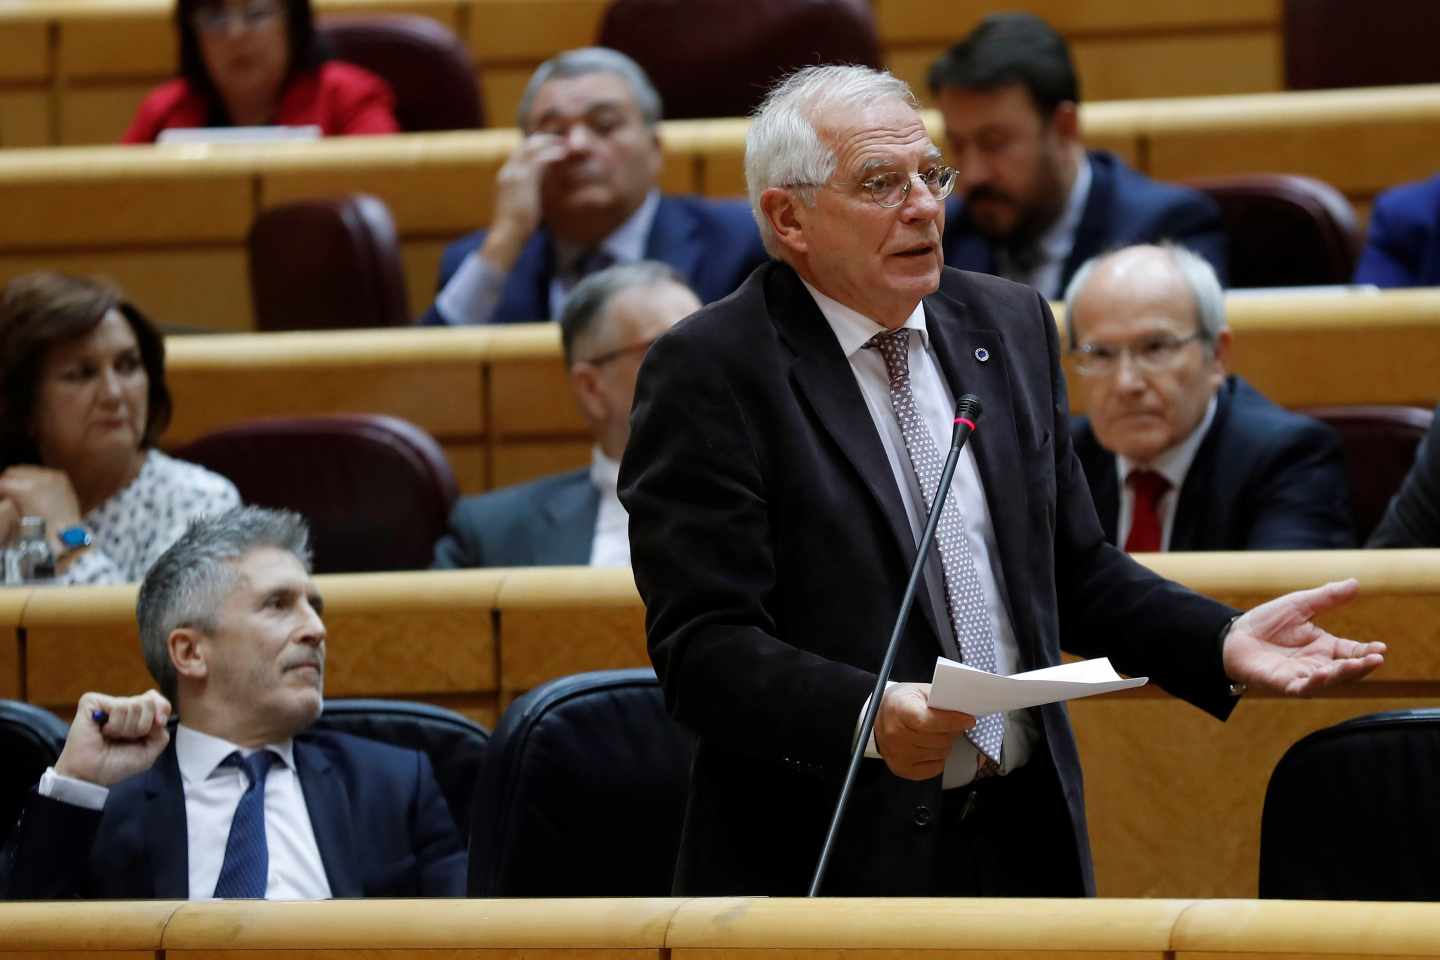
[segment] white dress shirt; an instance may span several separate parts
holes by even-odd
[[[222,761],[240,747],[180,724],[176,731],[175,749],[185,797],[190,899],[211,899],[221,871],[232,818],[249,781],[246,773],[238,766],[221,766]],[[266,899],[328,899],[331,894],[302,789],[295,773],[292,740],[265,746],[281,758],[270,767],[265,786],[265,822],[269,860]],[[103,808],[109,789],[59,775],[50,767],[41,778],[39,794],[96,810]],[[240,750],[247,756],[255,750]]]
[[[1002,275],[1033,287],[1049,300],[1058,300],[1064,292],[1060,282],[1064,266],[1072,251],[1077,230],[1082,218],[1092,184],[1092,171],[1087,157],[1082,153],[1077,169],[1076,177],[1061,215],[1037,241],[1038,262],[1030,272],[1023,273],[1014,268],[1004,250],[997,251],[996,257],[998,270]]]
[[[466,256],[436,299],[436,311],[447,325],[481,324],[490,322],[499,303],[509,272],[499,270],[477,254],[478,250]],[[644,258],[647,243],[660,201],[659,190],[651,190],[633,214],[599,244],[599,249],[609,254],[615,263],[630,263]],[[555,270],[549,285],[550,319],[557,319],[571,290],[577,280],[568,269],[587,251],[564,245],[557,245]]]
[[[1117,543],[1123,547],[1132,527],[1134,507],[1134,491],[1126,481],[1133,469],[1148,469],[1159,473],[1169,481],[1169,487],[1158,501],[1157,510],[1161,524],[1161,551],[1168,551],[1180,492],[1189,469],[1214,419],[1218,405],[1218,397],[1212,396],[1200,422],[1182,442],[1165,451],[1147,465],[1119,455],[1115,457],[1120,493],[1117,523]]]
[[[888,372],[883,356],[864,345],[887,328],[832,299],[806,283],[809,290],[832,329],[852,369],[882,443],[918,544],[925,522],[925,502],[891,403]],[[949,501],[959,507],[965,519],[965,530],[985,600],[995,645],[997,673],[1005,675],[1015,674],[1020,658],[1009,612],[993,526],[973,451],[968,445],[959,459],[950,490]],[[938,451],[949,450],[955,407],[954,396],[941,371],[930,344],[923,304],[919,304],[903,326],[917,332],[909,337],[909,364],[912,393]],[[1002,772],[1008,772],[1026,763],[1040,732],[1022,710],[1005,715],[1005,738],[1002,750]],[[978,753],[966,738],[957,739],[945,768],[943,783],[946,788],[961,786],[973,779]],[[942,585],[938,577],[926,576],[925,583],[944,641],[952,650],[955,646]]]
[[[617,495],[619,461],[608,458],[597,444],[593,449],[590,476],[599,498],[589,566],[630,566],[630,546],[628,536],[628,515]]]

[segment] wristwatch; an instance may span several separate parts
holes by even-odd
[[[94,538],[85,526],[77,524],[62,529],[58,534],[58,538],[63,549],[57,560],[62,559],[77,551],[91,546]]]

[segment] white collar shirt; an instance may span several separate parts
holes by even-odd
[[[1169,551],[1178,500],[1186,477],[1200,446],[1213,423],[1218,404],[1218,396],[1212,396],[1201,420],[1183,441],[1160,454],[1150,464],[1142,464],[1120,455],[1115,457],[1120,493],[1117,523],[1117,543],[1124,546],[1133,523],[1134,493],[1126,480],[1133,469],[1148,469],[1159,473],[1169,481],[1169,487],[1161,497],[1157,506],[1162,531],[1161,551]]]
[[[177,728],[175,750],[184,789],[188,842],[189,898],[202,900],[212,897],[224,860],[231,822],[249,778],[241,767],[220,765],[236,749],[246,756],[256,751],[243,748],[181,724]],[[294,762],[293,741],[289,739],[263,747],[277,754],[281,761],[273,764],[266,779],[264,808],[269,864],[265,899],[327,899],[331,892]]]
[[[593,449],[590,477],[599,497],[589,566],[630,566],[630,548],[628,536],[628,516],[617,494],[619,462],[608,457],[597,444]]]
[[[881,441],[917,542],[925,525],[925,503],[890,399],[889,376],[883,356],[864,345],[886,328],[806,284],[848,360]],[[985,599],[996,649],[996,671],[1004,676],[1015,673],[1021,660],[1010,617],[994,530],[973,450],[967,446],[959,459],[950,490],[950,502],[958,504],[965,519],[965,528]],[[937,449],[943,453],[950,445],[955,404],[953,392],[945,380],[929,339],[924,304],[920,303],[903,326],[917,332],[909,338],[909,363],[912,393]],[[1022,710],[1006,714],[1002,769],[1006,773],[1024,764],[1036,744],[1040,732]],[[968,740],[959,738],[947,762],[943,782],[946,788],[964,785],[973,779],[978,753]],[[927,573],[925,585],[947,648],[955,647],[940,577]],[[938,559],[928,567],[940,570]],[[877,637],[875,642],[883,643],[889,638]]]

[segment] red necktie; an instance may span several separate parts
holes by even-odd
[[[1137,469],[1131,471],[1126,481],[1133,491],[1133,506],[1132,521],[1124,549],[1127,553],[1144,552],[1157,552],[1161,549],[1162,527],[1158,506],[1160,500],[1169,489],[1170,483],[1162,474],[1149,470]]]

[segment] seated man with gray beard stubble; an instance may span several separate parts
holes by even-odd
[[[463,896],[467,856],[425,754],[333,732],[304,732],[322,713],[326,639],[321,597],[309,575],[308,525],[295,513],[242,507],[195,523],[151,568],[140,589],[137,611],[144,657],[160,688],[131,698],[88,693],[81,697],[62,755],[31,796],[0,860],[0,896],[10,899],[108,898],[141,899]],[[173,740],[167,728],[173,705],[180,719]]]

